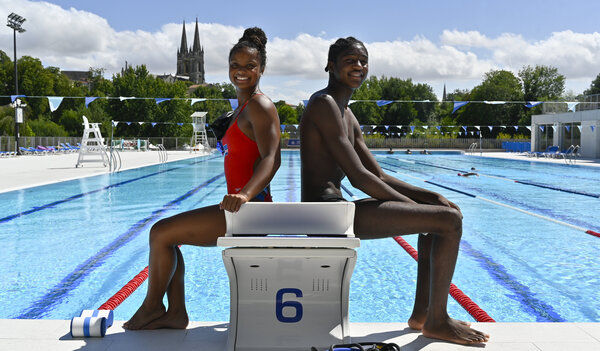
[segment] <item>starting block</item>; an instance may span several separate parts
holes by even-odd
[[[222,254],[230,282],[230,319],[227,351],[306,350],[311,346],[327,347],[333,344],[349,343],[348,301],[350,281],[357,257],[354,249],[360,246],[360,240],[353,234],[354,204],[350,202],[330,203],[263,203],[254,202],[244,204],[238,213],[226,212],[227,229],[226,236],[218,239],[218,246],[227,247]]]

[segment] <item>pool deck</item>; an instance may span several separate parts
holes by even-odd
[[[69,334],[70,321],[60,320],[29,320],[5,319],[0,321],[0,350],[149,350],[224,350],[227,337],[227,322],[191,322],[186,330],[126,331],[121,328],[122,321],[116,321],[104,338],[74,339]],[[600,323],[474,323],[474,327],[491,335],[490,341],[486,345],[472,346],[460,346],[423,337],[420,333],[410,330],[405,323],[350,323],[350,333],[355,341],[384,341],[397,343],[403,351],[422,350],[471,350],[480,348],[488,350],[533,351],[585,351],[600,350]],[[68,180],[108,173],[108,169],[100,164],[88,164],[76,169],[77,153],[71,154],[38,156],[30,155],[0,159],[0,193]],[[125,152],[121,154],[123,161],[123,170],[160,163],[156,152]],[[483,152],[481,156],[515,159],[539,162],[565,163],[563,159],[529,158],[525,156],[502,152]],[[187,151],[170,151],[168,160],[172,161],[201,156]],[[578,160],[577,164],[600,167],[600,160]],[[310,340],[307,340],[306,351],[310,349]],[[477,151],[473,156],[480,156]]]

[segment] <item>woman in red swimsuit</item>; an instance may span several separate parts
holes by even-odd
[[[178,245],[214,246],[218,237],[223,236],[226,230],[224,211],[237,212],[241,205],[249,201],[270,201],[269,184],[280,165],[280,131],[279,120],[276,109],[271,100],[261,93],[258,86],[266,64],[266,36],[260,28],[248,28],[238,43],[231,50],[229,56],[229,77],[236,89],[239,108],[234,112],[232,121],[223,139],[225,158],[225,173],[229,191],[220,204],[189,211],[161,220],[154,224],[150,232],[149,279],[147,294],[144,301],[137,311],[122,327],[131,330],[165,328],[185,329],[188,322],[184,292],[184,261]],[[168,299],[168,311],[162,301],[166,292]]]

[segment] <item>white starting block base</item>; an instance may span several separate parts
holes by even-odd
[[[354,203],[246,203],[237,214],[226,213],[228,232],[226,237],[219,238],[218,245],[229,247],[223,251],[223,258],[230,281],[231,310],[228,341],[226,351],[309,350],[311,346],[325,348],[332,344],[349,343],[348,299],[350,280],[356,260],[356,249],[360,244],[359,239],[353,237]],[[265,237],[233,236],[233,234],[298,234],[334,235],[338,237]]]

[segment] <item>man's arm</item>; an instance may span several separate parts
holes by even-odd
[[[401,194],[395,190],[376,176],[364,166],[349,140],[344,122],[340,110],[332,97],[328,95],[322,95],[315,98],[308,107],[304,118],[310,118],[310,120],[316,127],[327,149],[334,159],[336,163],[342,170],[348,178],[352,185],[374,198],[381,200],[391,200],[412,202],[409,198]]]
[[[368,148],[365,142],[357,120],[353,115],[354,123],[353,128],[355,141],[354,148],[362,163],[366,168],[385,183],[400,193],[419,203],[448,206],[460,210],[459,207],[448,200],[440,194],[418,187],[402,181],[384,172]]]

